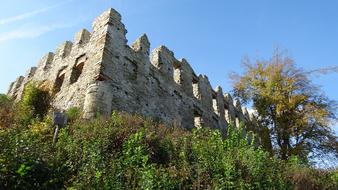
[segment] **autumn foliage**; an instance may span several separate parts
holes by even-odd
[[[332,154],[337,158],[338,154],[337,137],[332,130],[331,126],[336,120],[336,110],[337,106],[336,102],[328,99],[320,89],[312,83],[308,75],[302,70],[297,68],[293,60],[288,56],[277,50],[271,59],[267,60],[257,60],[253,63],[248,59],[244,59],[243,64],[245,72],[241,75],[236,74],[232,76],[234,87],[234,94],[246,103],[251,102],[259,117],[260,130],[256,132],[262,137],[262,144],[268,151],[272,152],[284,160],[288,160],[293,154],[307,161],[310,156],[322,156],[326,154]]]

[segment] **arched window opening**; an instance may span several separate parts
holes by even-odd
[[[74,84],[73,83],[77,82],[82,73],[84,65],[84,62],[82,62],[80,63],[75,65],[73,68],[71,73],[70,84]]]
[[[65,75],[65,73],[61,74],[60,73],[56,79],[54,86],[54,93],[58,93],[61,89],[64,81]]]

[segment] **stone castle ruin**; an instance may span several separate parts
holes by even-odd
[[[21,99],[25,85],[30,81],[36,81],[43,84],[51,84],[55,96],[52,103],[55,108],[63,110],[73,107],[77,107],[83,110],[84,118],[94,117],[97,113],[104,114],[111,114],[112,110],[116,110],[131,113],[136,113],[159,120],[165,123],[175,124],[188,129],[195,127],[209,127],[224,130],[229,123],[234,122],[237,127],[241,121],[252,127],[255,119],[245,108],[240,105],[239,101],[234,101],[229,94],[223,94],[221,86],[213,90],[206,75],[196,75],[187,60],[174,58],[174,53],[164,46],[154,49],[150,54],[150,43],[145,33],[130,46],[127,45],[126,35],[127,31],[121,20],[120,14],[113,9],[109,9],[96,18],[92,25],[93,29],[91,33],[84,28],[76,34],[73,42],[67,41],[61,44],[54,53],[49,52],[40,60],[37,67],[31,67],[24,77],[20,76],[10,86],[8,94],[17,101]]]

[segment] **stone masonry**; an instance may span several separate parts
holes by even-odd
[[[209,127],[224,130],[230,121],[238,126],[241,121],[252,127],[254,117],[243,107],[228,94],[223,94],[221,86],[213,90],[206,75],[196,75],[186,59],[176,59],[173,52],[163,45],[150,52],[150,43],[145,33],[130,46],[127,45],[126,35],[127,31],[121,20],[120,14],[113,9],[109,9],[96,18],[92,25],[93,30],[90,34],[89,30],[83,29],[76,34],[73,42],[67,41],[61,44],[54,53],[50,52],[43,56],[36,67],[30,68],[24,77],[20,76],[10,86],[8,94],[17,101],[21,99],[25,85],[30,81],[36,81],[43,85],[51,85],[55,94],[52,105],[57,109],[65,110],[72,107],[83,108],[84,118],[90,118],[98,114],[110,114],[114,110],[122,111],[130,113],[136,113],[159,120],[165,123],[178,125],[188,129],[195,127]]]

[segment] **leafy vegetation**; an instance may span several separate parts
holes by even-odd
[[[16,114],[4,115],[11,122],[0,128],[0,189],[335,189],[338,184],[338,170],[319,170],[303,163],[295,156],[287,162],[271,156],[263,149],[254,145],[252,133],[246,133],[240,128],[228,127],[227,137],[223,138],[219,131],[204,128],[187,131],[183,129],[163,125],[136,115],[131,115],[114,112],[110,117],[99,116],[91,120],[81,120],[81,111],[74,107],[65,112],[71,118],[68,125],[60,130],[59,136],[56,145],[52,147],[52,142],[54,129],[49,115],[36,112],[34,107],[42,102],[32,101],[26,101],[34,115],[27,120],[27,116],[21,112],[27,109],[18,109],[23,103],[14,103],[5,96],[0,96],[1,103],[8,106],[0,107]],[[39,93],[25,93],[26,100],[34,100]]]
[[[33,83],[28,83],[25,88],[20,102],[16,103],[10,98],[5,95],[1,94],[0,97],[0,107],[1,105],[0,114],[0,128],[7,128],[16,125],[21,125],[25,126],[29,125],[32,121],[42,121],[48,112],[50,108],[50,103],[52,99],[48,90],[41,89],[37,84]]]
[[[257,60],[252,64],[249,59],[244,59],[244,64],[245,73],[242,75],[234,75],[234,94],[244,102],[251,102],[259,117],[260,130],[256,133],[261,137],[264,148],[284,160],[287,160],[296,154],[303,162],[308,162],[309,158],[322,156],[329,153],[338,159],[338,139],[331,128],[331,124],[336,121],[336,113],[337,103],[327,98],[319,88],[312,84],[305,72],[295,66],[294,61],[290,58],[277,50],[270,60]]]
[[[10,98],[5,95],[1,94],[0,95],[0,128],[10,127],[8,126],[10,126],[12,122],[11,119],[14,118],[14,112],[12,110],[13,103],[10,99]]]

